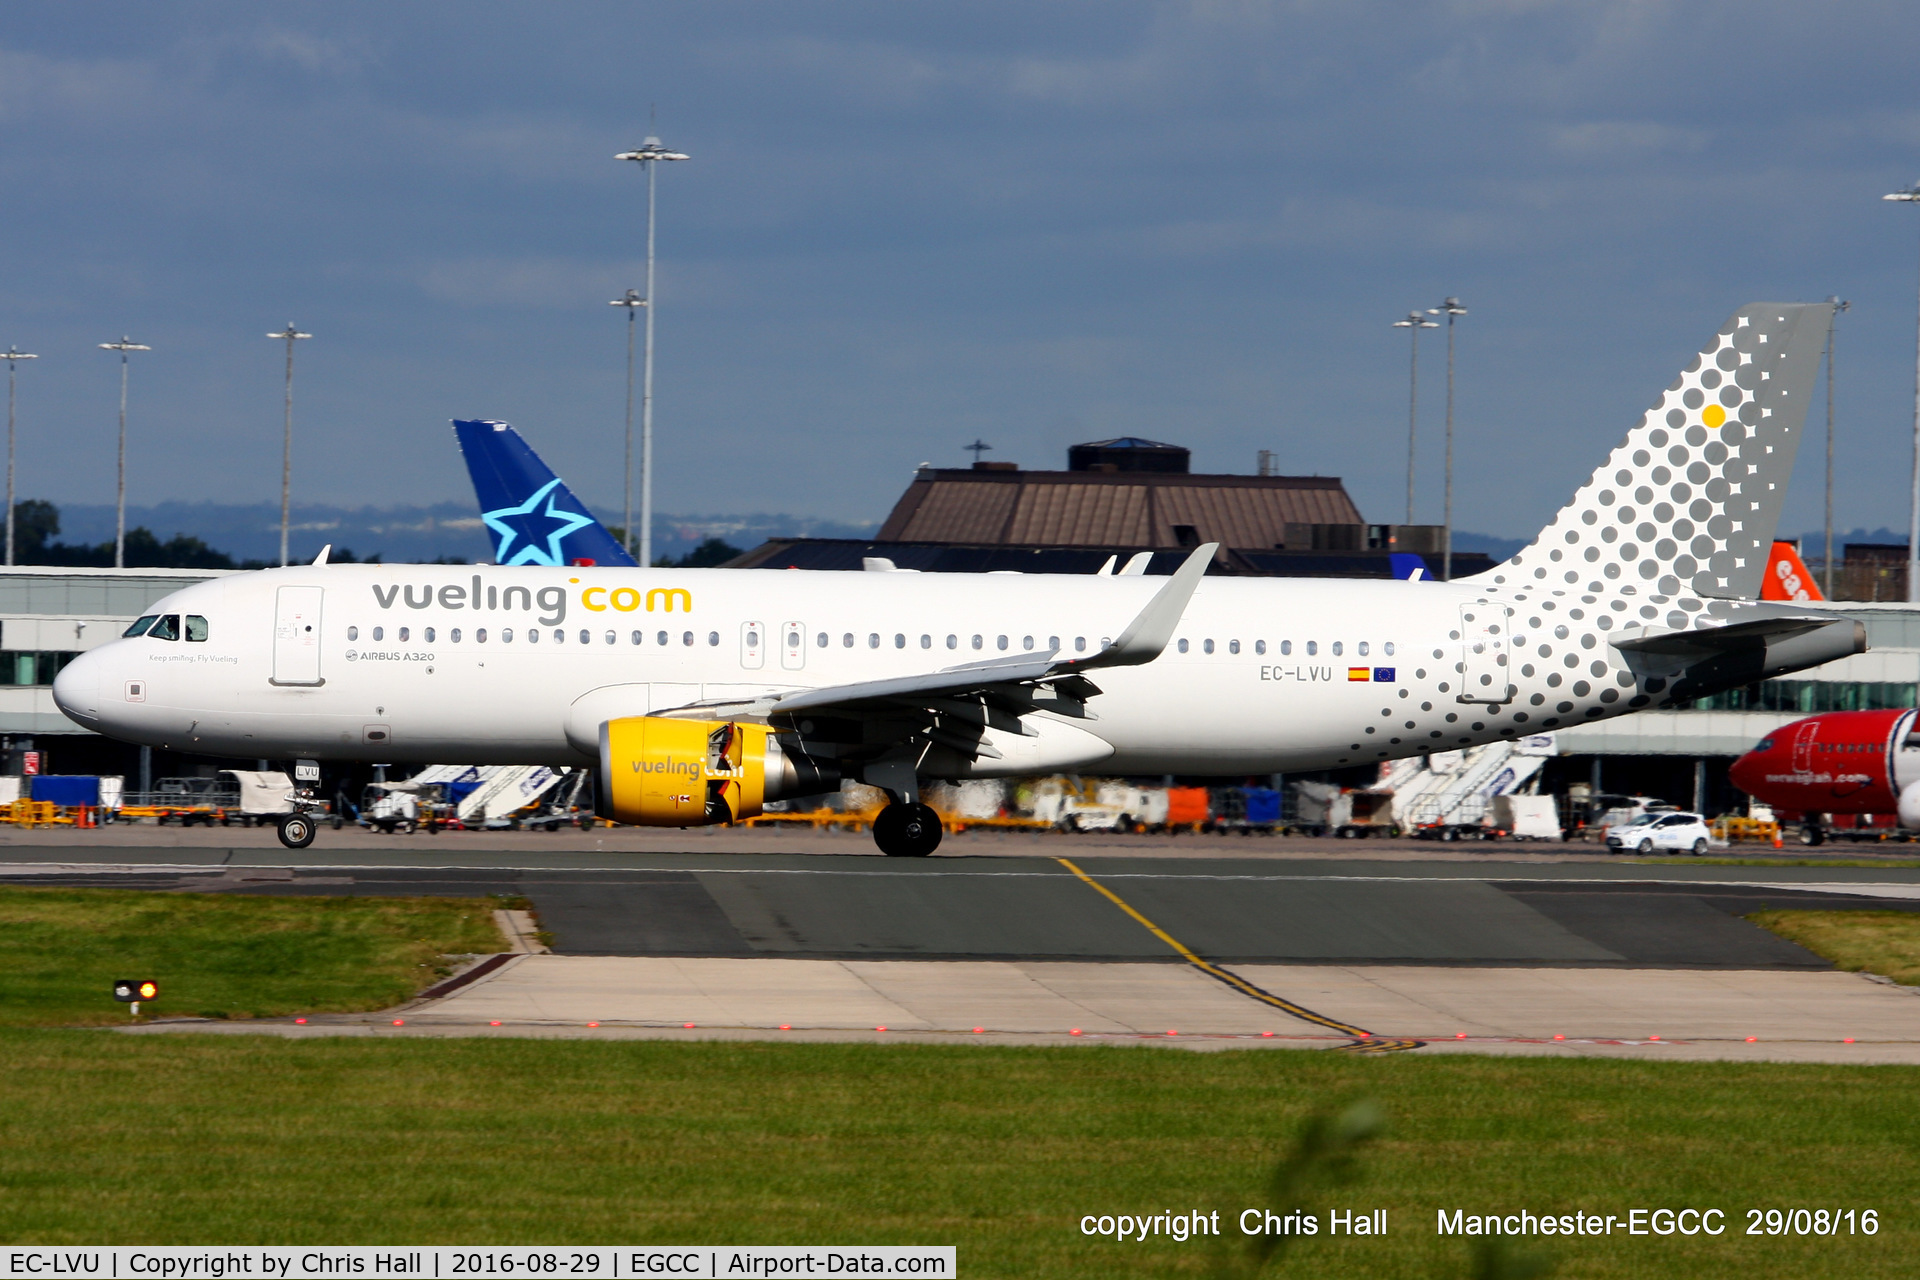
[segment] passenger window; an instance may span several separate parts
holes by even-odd
[[[946,638],[946,647],[950,650],[958,649],[958,636],[950,633]]]
[[[824,648],[828,647],[829,641],[828,633],[822,632],[817,635],[816,643],[818,648]]]
[[[901,633],[896,633],[894,640],[895,649],[904,649],[906,646],[906,636]]]
[[[997,638],[997,648],[1002,651],[1008,650],[1009,642],[1007,635],[999,635]]]
[[[1035,644],[1034,637],[1030,635],[1023,636],[1022,642],[1023,650],[1029,651],[1033,649]]]
[[[1292,652],[1292,642],[1289,640],[1283,640],[1280,645],[1280,654],[1283,656],[1291,656]]]
[[[1334,656],[1341,656],[1343,653],[1343,642],[1336,641],[1331,644],[1331,654]]]
[[[1318,652],[1317,641],[1307,641],[1305,647],[1307,656],[1316,656]]]
[[[384,640],[384,627],[377,626],[372,629],[371,637],[374,641],[378,642]]]
[[[1058,636],[1048,636],[1048,646],[1050,651],[1057,652],[1061,649],[1061,638]]]
[[[631,644],[637,646],[644,643],[644,633],[638,630],[631,632]]]
[[[971,637],[971,648],[975,650],[979,650],[983,648],[983,636],[976,634]]]
[[[157,615],[146,615],[137,619],[129,625],[123,633],[123,637],[129,638],[139,636],[145,633],[157,619]]]
[[[503,628],[500,633],[500,638],[502,643],[512,643],[514,631],[510,628]]]
[[[925,634],[920,635],[920,647],[923,649],[931,649],[932,645],[932,639],[931,635]]]
[[[1238,654],[1240,651],[1240,643],[1237,639],[1229,641],[1228,650],[1230,654]]]
[[[663,630],[658,632],[657,631],[656,642],[663,647],[669,643],[669,637],[667,632]]]
[[[208,639],[209,629],[208,622],[205,617],[196,615],[188,615],[185,619],[185,639],[190,642],[204,642]]]
[[[487,639],[487,632],[485,628],[476,628],[474,636],[476,643],[484,644]]]
[[[1206,654],[1210,654],[1214,653],[1215,649],[1214,641],[1210,638],[1203,641],[1203,650]]]
[[[176,641],[179,637],[179,615],[164,615],[157,619],[147,634],[151,638],[167,641]]]
[[[436,629],[432,627],[428,627],[424,629],[424,641],[429,644],[435,643],[436,638]]]
[[[852,648],[856,642],[853,633],[843,633],[843,648]]]
[[[350,641],[357,641],[359,634],[357,626],[348,626],[346,634],[346,638]]]
[[[1258,655],[1265,655],[1267,651],[1267,646],[1265,640],[1257,640],[1255,643],[1255,653]]]
[[[708,643],[710,647],[717,647],[721,641],[717,631],[709,632]]]
[[[1183,638],[1178,641],[1177,648],[1179,653],[1187,653],[1189,650],[1189,641]]]
[[[460,642],[462,637],[462,633],[460,628],[452,628],[449,633],[449,641],[456,644]]]
[[[1083,635],[1075,637],[1074,646],[1076,652],[1084,652],[1086,648],[1086,639]]]
[[[1395,646],[1393,642],[1389,641],[1384,643],[1383,647],[1383,651],[1386,656],[1393,656],[1395,653]]]
[[[610,646],[617,644],[617,633],[610,630],[605,633],[605,643]]]
[[[683,645],[689,647],[693,645],[694,641],[694,632],[688,631],[683,633]]]
[[[410,628],[404,627],[398,629],[397,638],[400,642],[407,642],[410,637]],[[193,634],[193,623],[195,619],[188,617],[188,639],[191,640],[195,638]],[[203,624],[203,634],[204,632],[204,619]]]
[[[1368,642],[1362,641],[1357,644],[1356,649],[1357,656],[1368,656],[1369,652],[1369,646]]]
[[[869,649],[877,649],[880,644],[880,637],[878,633],[869,633],[868,643]]]

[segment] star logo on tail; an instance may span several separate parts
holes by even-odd
[[[498,534],[495,562],[501,565],[535,564],[557,566],[566,564],[561,543],[571,534],[594,523],[593,518],[583,513],[559,508],[553,492],[561,484],[557,478],[538,489],[519,506],[503,508],[483,513],[483,522]]]

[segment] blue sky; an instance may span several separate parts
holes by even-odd
[[[0,198],[9,268],[0,275],[0,338],[44,357],[21,373],[22,495],[110,502],[117,369],[93,344],[127,334],[156,348],[134,368],[131,502],[278,500],[281,363],[267,330],[300,324],[298,494],[314,501],[384,504],[466,498],[447,419],[472,415],[513,420],[588,500],[617,514],[625,347],[613,296],[641,283],[642,175],[611,157],[644,137],[651,102],[664,140],[695,157],[661,174],[658,505],[665,511],[774,511],[856,521],[881,517],[920,461],[962,466],[977,435],[1003,460],[1058,467],[1073,441],[1136,433],[1190,445],[1198,469],[1249,472],[1265,447],[1290,471],[1341,475],[1370,519],[1403,516],[1407,361],[1399,314],[1460,295],[1457,524],[1516,537],[1541,525],[1730,310],[1747,300],[1841,297],[1839,525],[1905,525],[1920,210],[1878,200],[1920,175],[1919,26],[1899,3],[1010,4],[498,4],[460,3],[13,5],[0,40]],[[1420,521],[1439,518],[1440,344],[1424,346]],[[1796,477],[1786,528],[1820,523],[1817,432]]]

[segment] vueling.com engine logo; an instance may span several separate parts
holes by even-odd
[[[700,769],[697,763],[690,761],[656,760],[634,760],[630,762],[632,771],[638,773],[651,773],[682,774],[697,779],[700,775]]]
[[[372,585],[376,605],[385,612],[400,603],[411,609],[424,610],[435,607],[446,610],[542,612],[537,622],[544,626],[558,626],[567,619],[568,589],[557,585],[534,588],[524,585],[486,585],[480,575],[473,575],[470,586],[418,584]],[[590,586],[580,592],[579,604],[589,611],[692,613],[693,607],[691,592],[683,588],[651,588]],[[571,577],[567,582],[577,585],[581,579]]]

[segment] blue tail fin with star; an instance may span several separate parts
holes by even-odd
[[[481,420],[457,420],[452,425],[470,473],[497,564],[634,566],[636,562],[507,423]]]

